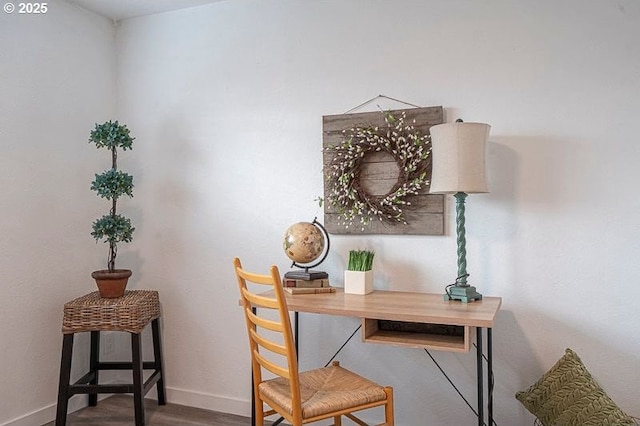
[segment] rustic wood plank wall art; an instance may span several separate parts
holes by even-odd
[[[429,135],[429,127],[443,122],[443,107],[431,107],[323,116],[324,225],[330,234],[377,234],[444,235],[444,195],[428,194],[431,175],[431,145]]]

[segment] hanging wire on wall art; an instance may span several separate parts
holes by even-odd
[[[343,113],[348,114],[354,112],[378,99],[386,99],[416,108],[421,108],[420,106],[404,101],[400,100],[381,94],[380,94],[360,104]],[[377,105],[380,110],[383,111],[382,107],[379,105]]]

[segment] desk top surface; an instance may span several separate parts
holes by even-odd
[[[378,291],[365,295],[345,294],[341,288],[334,293],[308,294],[300,294],[292,295],[284,292],[289,309],[293,311],[353,317],[454,325],[458,325],[493,328],[496,315],[501,306],[502,298],[498,297],[485,297],[481,300],[468,303],[463,303],[459,301],[445,301],[442,294],[407,292]]]

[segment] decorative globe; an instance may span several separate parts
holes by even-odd
[[[325,239],[319,228],[312,223],[308,222],[299,222],[290,226],[286,231],[284,236],[283,247],[286,254],[294,263],[305,264],[312,262],[319,258],[323,253],[325,246]]]

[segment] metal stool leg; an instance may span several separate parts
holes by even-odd
[[[70,382],[70,378],[72,355],[74,334],[70,333],[71,334],[64,334],[61,361],[59,384],[56,419],[55,426],[66,426],[66,421],[69,395],[68,390]]]
[[[131,333],[132,366],[133,378],[133,393],[134,399],[135,421],[135,426],[144,426],[145,422],[144,407],[143,382],[143,363],[141,353],[141,336],[137,333]]]
[[[159,405],[166,405],[166,391],[164,379],[164,370],[161,339],[160,331],[159,318],[157,318],[152,321],[152,330],[155,370],[160,372],[160,378],[156,384],[157,396]]]

